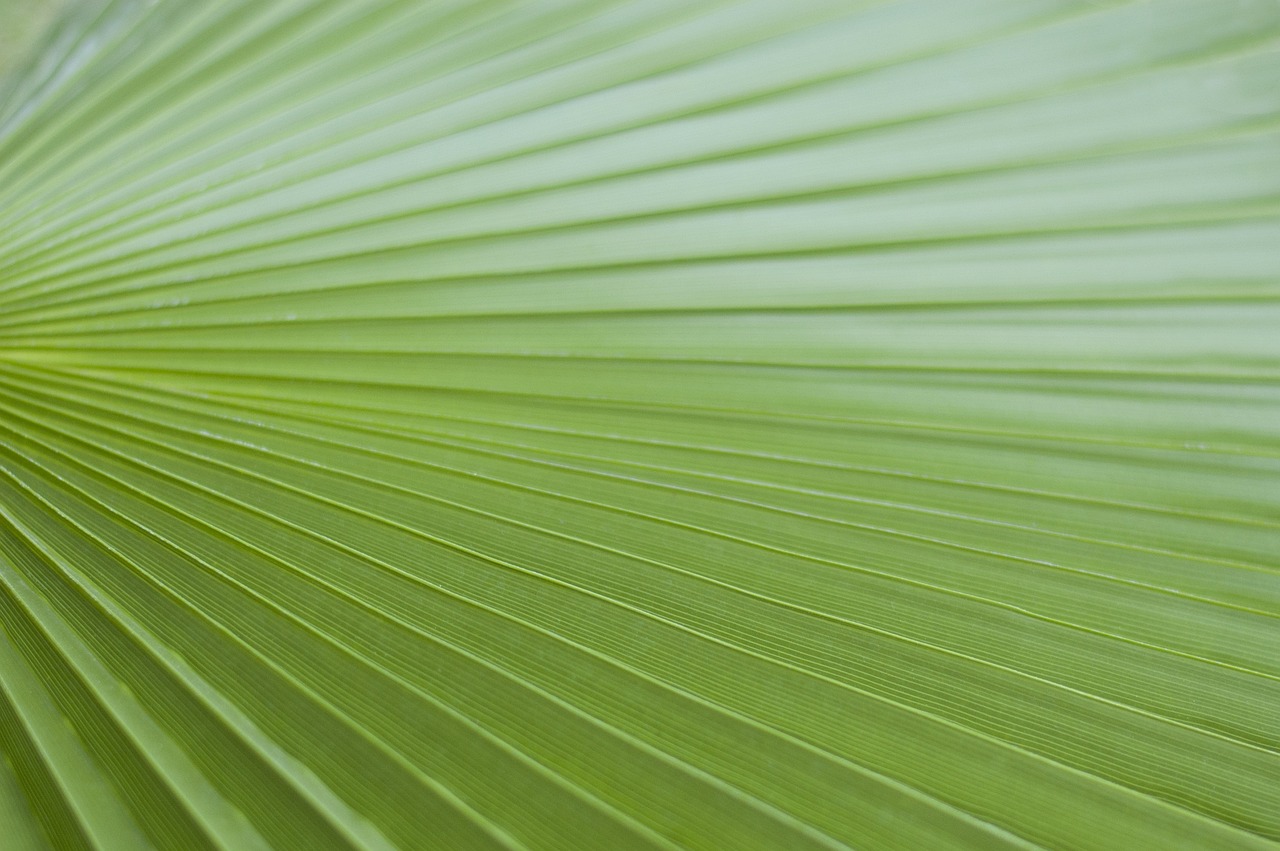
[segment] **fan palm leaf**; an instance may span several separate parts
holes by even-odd
[[[7,848],[369,848],[1275,848],[1280,829],[1280,7],[1269,0],[788,0],[227,0],[75,3],[0,94],[0,802]]]

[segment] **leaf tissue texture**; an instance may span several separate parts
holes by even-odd
[[[0,86],[0,840],[4,850],[646,849],[1280,849],[1280,2],[1264,0],[124,0],[75,3]]]

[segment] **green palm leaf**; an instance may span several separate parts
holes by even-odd
[[[368,848],[1269,848],[1280,838],[1280,7],[1269,0],[898,0],[435,0],[125,1],[74,5],[0,97],[0,800],[6,848]]]

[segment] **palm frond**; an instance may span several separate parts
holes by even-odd
[[[0,810],[10,848],[370,848],[1276,848],[1280,820],[1280,5],[1266,0],[895,0],[439,0],[119,0],[73,6],[0,99]]]

